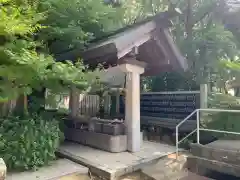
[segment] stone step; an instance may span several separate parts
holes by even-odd
[[[78,174],[71,174],[73,175],[68,175],[61,177],[58,179],[55,180],[90,180],[91,179],[88,175]]]
[[[157,163],[146,168],[143,168],[142,170],[143,174],[147,175],[150,179],[155,180],[170,180],[179,179],[186,176],[186,170],[185,172],[187,159],[186,155],[182,155],[178,157],[178,159],[177,161],[174,154],[162,159],[160,159]]]
[[[200,157],[204,158],[221,162],[223,162],[234,165],[240,165],[240,152],[235,150],[227,150],[216,147],[213,147],[209,145],[193,144],[190,145],[191,149],[191,152],[193,156]]]
[[[201,176],[197,174],[191,172],[187,172],[187,175],[186,176],[181,178],[182,179],[174,179],[177,180],[215,180],[210,178],[209,177],[203,176]]]
[[[240,166],[226,163],[224,162],[213,160],[201,157],[195,156],[188,156],[187,161],[188,169],[193,172],[196,172],[197,174],[204,175],[208,170],[212,170],[218,172],[224,173],[226,174],[235,176],[240,177]]]
[[[179,180],[188,176],[188,172],[182,171],[178,172],[175,172],[170,174],[168,173],[169,174],[159,172],[159,173],[156,174],[156,173],[149,176],[148,175],[149,179],[154,180]]]
[[[6,180],[89,180],[88,177],[88,168],[85,167],[81,165],[75,163],[66,159],[59,159],[54,162],[49,166],[40,168],[36,171],[30,171],[15,173],[7,173],[7,175]]]

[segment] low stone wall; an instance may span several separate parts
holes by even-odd
[[[78,129],[69,128],[65,127],[65,131],[64,132],[65,134],[65,138],[68,140],[76,142],[96,148],[107,151],[112,152],[122,152],[127,150],[127,136],[125,135],[119,135],[115,136],[101,133],[94,132]]]
[[[209,170],[218,172],[229,175],[236,176],[239,180],[240,174],[240,166],[230,164],[214,160],[193,156],[189,156],[187,162],[188,160],[188,169],[192,172],[196,173],[200,175],[205,175],[209,173]]]
[[[116,153],[121,152],[127,151],[127,137],[125,129],[126,129],[124,124],[122,121],[118,120],[100,119],[96,118],[92,118],[88,123],[84,123],[80,121],[73,120],[73,119],[69,120],[65,120],[65,125],[64,129],[65,139],[71,141],[86,145],[103,150]],[[141,141],[140,143],[142,144],[143,137],[143,133],[141,131]]]
[[[6,165],[2,158],[0,158],[0,180],[5,180],[6,179],[6,175],[7,169]]]
[[[191,144],[191,153],[195,156],[203,158],[210,160],[226,163],[231,165],[235,165],[239,166],[240,162],[240,159],[237,157],[240,157],[240,155],[239,151],[229,150],[223,150],[225,149],[211,147],[207,145],[195,144]]]

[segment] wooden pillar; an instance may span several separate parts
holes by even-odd
[[[208,108],[208,89],[207,84],[201,84],[200,87],[200,107],[201,109],[205,109]]]
[[[207,109],[208,107],[208,88],[207,84],[200,84],[200,109]],[[201,124],[202,119],[204,119],[204,115],[207,114],[203,111],[200,111],[199,114],[199,119],[200,117],[199,123]],[[201,133],[199,132],[202,132],[198,130],[197,132],[198,136],[198,142],[200,142]],[[199,124],[198,125],[199,127]]]
[[[127,135],[127,147],[128,151],[132,152],[136,152],[140,150],[141,146],[141,141],[140,122],[140,74],[144,73],[144,68],[138,65],[134,64],[130,64],[126,63],[126,64],[119,65],[123,72],[125,72],[127,76],[126,77],[126,88],[125,109],[125,120]]]
[[[116,94],[116,115],[119,115],[120,101],[120,94],[119,90]]]
[[[140,75],[136,73],[132,72],[128,72],[130,73],[127,73],[127,80],[126,87],[127,91],[126,95],[125,112],[125,119],[127,126],[128,144],[128,150],[132,152],[135,152],[140,150],[140,146],[141,142],[140,137],[141,137],[140,132]]]
[[[76,117],[78,116],[79,108],[79,96],[80,96],[78,91],[77,88],[73,87],[72,87],[70,91],[70,95],[69,106],[70,116],[72,117]]]
[[[105,95],[104,98],[104,115],[105,113],[108,117],[110,114],[110,108],[111,100],[111,96],[107,95]]]

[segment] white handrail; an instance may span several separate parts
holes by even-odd
[[[182,121],[176,126],[176,158],[178,158],[179,144],[185,140],[187,138],[197,131],[197,143],[200,144],[200,131],[216,132],[221,133],[231,134],[240,135],[240,132],[235,132],[219,130],[209,129],[204,128],[200,128],[200,120],[199,115],[200,111],[211,112],[225,112],[236,113],[240,113],[240,110],[236,110],[218,109],[196,109]],[[197,127],[196,129],[192,131],[179,141],[178,136],[179,131],[179,127],[191,117],[195,114],[196,113],[197,113],[197,117],[196,121]]]
[[[199,130],[203,131],[216,132],[229,134],[233,134],[240,135],[240,132],[226,131],[221,130],[217,130],[209,129],[199,128]]]
[[[180,140],[180,143],[178,138],[179,134],[179,127],[190,118],[197,112],[198,112],[198,109],[195,110],[182,121],[176,126],[176,158],[178,158],[179,145],[183,140]],[[193,131],[190,133],[185,137],[184,136],[184,140],[191,135],[193,134]],[[196,131],[195,129],[194,132]]]
[[[199,111],[212,112],[229,112],[236,113],[240,113],[240,110],[232,110],[228,109],[230,110],[226,109],[212,109],[208,108],[210,109],[198,109]]]
[[[197,131],[197,128],[183,138],[178,142],[179,144],[185,140],[186,139]]]
[[[197,109],[195,110],[182,121],[175,127],[178,128],[180,126],[191,117],[199,110]]]

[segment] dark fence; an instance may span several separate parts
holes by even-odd
[[[141,116],[155,117],[165,119],[180,119],[182,120],[190,114],[196,109],[200,108],[200,92],[198,91],[177,91],[175,92],[158,92],[142,93],[140,96],[140,112]],[[125,114],[125,98],[124,96],[120,96],[120,108],[119,110],[121,114]],[[193,115],[192,120],[197,119]]]

